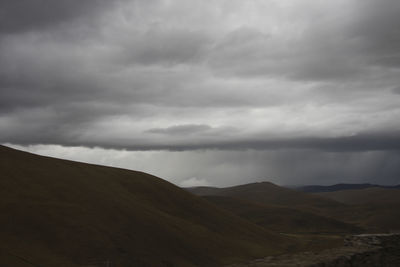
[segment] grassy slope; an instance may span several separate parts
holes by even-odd
[[[360,230],[352,225],[333,219],[321,216],[308,212],[293,208],[263,204],[248,201],[230,197],[218,196],[204,196],[204,198],[216,205],[253,222],[267,229],[270,229],[278,232],[302,234],[323,233],[349,233],[356,232]]]
[[[263,227],[277,231],[296,238],[300,241],[305,250],[313,250],[315,251],[342,245],[342,234],[360,232],[360,228],[333,218],[328,218],[329,214],[334,213],[347,207],[346,205],[314,195],[280,187],[268,182],[261,182],[225,188],[202,187],[194,188],[188,188],[187,190],[202,196],[209,201],[216,205],[251,221]],[[325,213],[329,211],[327,216],[320,215]]]
[[[322,193],[318,193],[318,195],[340,202],[348,204],[358,204],[381,203],[383,204],[388,203],[400,203],[400,189],[392,189],[376,187],[372,187],[370,188],[354,190],[346,190],[331,192]]]
[[[283,188],[267,182],[261,182],[225,188],[212,188],[208,187],[192,188],[186,189],[198,195],[208,195],[227,196],[268,205],[278,205],[297,209],[301,211],[309,212],[326,217],[358,226],[370,232],[377,232],[396,231],[400,230],[400,211],[399,207],[400,189],[371,188],[355,190],[346,190],[327,193],[321,193],[315,194],[300,192],[287,188]]]
[[[345,205],[335,201],[315,195],[310,194],[278,186],[269,182],[260,182],[224,188],[201,187],[197,188],[188,188],[187,190],[197,195],[204,196],[209,195],[226,196],[263,204],[272,205],[277,205],[300,208],[308,211],[317,212],[329,209],[336,209],[345,206]]]
[[[325,193],[319,193],[317,195],[350,205],[347,208],[340,212],[336,212],[333,216],[349,222],[354,223],[369,230],[374,232],[391,231],[400,231],[400,189],[395,189],[372,187],[372,188],[353,190],[347,190]]]
[[[144,173],[62,160],[34,155],[0,146],[0,214],[0,261],[11,266],[32,266],[25,262],[30,262],[40,266],[75,266],[95,263],[99,264],[108,259],[120,266],[183,266],[202,265],[209,266],[277,253],[285,251],[292,240],[275,234],[220,209],[206,201],[187,192],[163,180]]]

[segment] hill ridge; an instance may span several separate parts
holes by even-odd
[[[327,185],[329,186],[317,185],[310,185],[294,187],[290,187],[292,188],[299,191],[311,193],[333,192],[337,191],[348,190],[353,190],[369,188],[373,187],[384,188],[391,188],[395,189],[396,188],[400,188],[400,185],[383,185],[367,183],[337,183],[339,184]]]
[[[293,238],[280,236],[239,217],[181,189],[170,183],[157,177],[141,172],[65,160],[33,154],[6,147],[0,145],[0,191],[1,197],[0,212],[8,216],[0,216],[0,262],[10,266],[20,266],[13,254],[39,265],[67,267],[86,265],[94,260],[101,261],[110,260],[114,265],[155,266],[215,266],[268,254],[280,253],[296,242]]]

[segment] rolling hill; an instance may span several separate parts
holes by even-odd
[[[296,246],[296,240],[276,234],[230,213],[159,178],[140,172],[75,162],[40,156],[0,146],[0,214],[0,262],[6,266],[101,266],[108,262],[116,266],[215,266],[284,252]]]
[[[369,188],[354,190],[345,190],[332,192],[318,193],[318,195],[330,199],[347,204],[347,208],[339,212],[335,212],[333,216],[347,222],[359,225],[359,226],[367,229],[371,232],[396,232],[400,230],[400,189],[376,187],[371,187]]]
[[[201,187],[187,188],[188,191],[200,196],[207,196],[211,195],[218,196],[225,196],[268,205],[279,205],[293,208],[294,207],[313,212],[320,212],[329,209],[337,209],[346,205],[320,196],[297,191],[292,189],[281,187],[269,182],[259,182],[257,183],[253,183],[224,188],[206,187]]]
[[[238,200],[251,202],[259,205],[278,206],[291,210],[280,209],[282,210],[271,213],[267,210],[251,208],[251,212],[247,213],[243,212],[250,208],[235,202],[214,198],[212,202],[243,217],[247,217],[251,221],[260,223],[265,218],[267,223],[271,223],[271,229],[275,229],[274,223],[278,225],[279,219],[281,229],[286,229],[291,225],[296,231],[305,232],[309,231],[314,228],[306,225],[313,226],[312,221],[319,221],[318,227],[314,226],[315,232],[328,230],[334,232],[333,222],[341,222],[352,225],[368,232],[388,232],[400,230],[400,209],[398,208],[400,204],[400,190],[391,188],[373,187],[363,189],[351,190],[346,190],[322,193],[310,193],[302,192],[287,188],[280,187],[268,182],[262,182],[223,188],[206,187],[188,188],[187,190],[195,194],[203,196],[210,196],[229,197]],[[340,233],[340,224],[336,224]],[[273,222],[274,216],[278,222]],[[298,220],[299,216],[303,219]],[[317,217],[309,216],[311,214]],[[322,220],[323,217],[328,220]],[[287,215],[280,217],[283,214]]]
[[[201,196],[212,203],[243,218],[267,229],[297,237],[302,243],[307,250],[320,250],[337,246],[342,245],[342,236],[346,234],[363,232],[362,228],[335,218],[330,214],[337,214],[348,206],[326,198],[281,187],[268,182],[261,182],[224,188],[204,187],[186,188],[188,191]]]
[[[220,196],[204,196],[205,199],[218,206],[267,229],[279,232],[298,234],[316,234],[327,233],[331,234],[335,233],[339,234],[360,232],[361,229],[349,224],[330,218],[325,217],[298,209],[287,207],[262,204],[257,203],[230,197]]]
[[[368,188],[355,190],[343,190],[339,191],[322,193],[318,193],[319,196],[325,197],[342,203],[349,204],[368,204],[373,203],[377,204],[379,203],[383,204],[390,203],[400,203],[400,189],[391,188],[373,187]]]

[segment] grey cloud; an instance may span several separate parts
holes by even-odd
[[[181,125],[176,125],[164,128],[154,128],[144,131],[147,133],[175,136],[183,140],[186,136],[190,135],[195,137],[200,140],[202,136],[209,140],[227,137],[232,137],[232,136],[241,132],[241,130],[232,126],[226,126],[212,127],[208,125],[202,124],[185,124]]]
[[[17,33],[53,27],[61,24],[67,21],[85,16],[89,16],[97,12],[102,9],[108,8],[112,5],[114,1],[98,0],[43,0],[39,1],[29,0],[21,0],[17,1],[9,0],[2,0],[0,3],[0,33]]]
[[[208,143],[206,142],[197,141],[196,144],[190,143],[168,145],[140,146],[142,145],[133,146],[133,149],[146,150],[170,150],[174,151],[197,150],[211,149],[224,150],[246,150],[250,149],[255,150],[268,150],[291,149],[308,149],[325,151],[338,152],[365,151],[381,151],[400,150],[400,138],[398,133],[388,133],[384,134],[363,134],[347,137],[342,137],[326,138],[328,137],[314,138],[310,137],[304,138],[253,140],[236,140],[224,141],[223,139]]]
[[[255,86],[245,84],[252,92],[245,92],[241,89],[244,84],[214,78],[204,74],[204,70],[200,68],[184,68],[169,66],[157,66],[156,62],[162,64],[166,60],[178,60],[180,55],[154,57],[154,61],[141,62],[146,66],[125,67],[115,67],[101,56],[109,51],[95,51],[90,45],[77,43],[73,44],[60,43],[51,39],[41,38],[32,40],[28,37],[23,36],[6,41],[0,46],[0,104],[0,109],[7,113],[19,108],[31,108],[47,106],[64,106],[70,103],[79,103],[83,106],[92,101],[117,105],[141,104],[146,103],[150,105],[192,107],[208,107],[266,105],[277,105],[279,97],[276,93],[263,96],[259,85]],[[181,63],[186,60],[184,54]],[[255,87],[256,92],[250,87]],[[146,65],[152,62],[152,66]]]
[[[273,77],[278,76],[289,79],[310,80],[333,80],[340,79],[344,80],[359,76],[366,68],[365,64],[356,51],[356,47],[347,40],[341,40],[342,36],[325,36],[315,37],[310,33],[306,33],[297,40],[286,40],[281,37],[263,33],[254,29],[245,28],[241,28],[230,33],[216,46],[211,55],[209,61],[210,65],[218,73],[229,76],[258,77]],[[349,42],[348,47],[344,46]]]
[[[190,134],[203,133],[212,129],[213,128],[208,125],[202,125],[191,124],[187,125],[180,125],[172,126],[165,128],[155,128],[147,130],[146,132],[151,133],[159,134],[174,135],[183,135]]]
[[[313,13],[312,9],[304,9],[306,15],[301,19],[309,21],[300,32],[293,32],[291,37],[280,33],[270,33],[268,29],[243,27],[234,30],[221,39],[213,51],[209,61],[211,66],[216,72],[226,76],[255,77],[253,76],[270,77],[281,76],[289,79],[315,81],[345,81],[353,79],[363,79],[373,74],[375,64],[391,68],[397,68],[400,62],[399,58],[400,36],[398,31],[400,2],[395,0],[387,0],[381,1],[369,0],[367,1],[348,1],[342,8],[332,5],[331,10],[326,6],[317,6],[318,11]]]
[[[41,1],[39,6],[36,1],[2,1],[0,7],[0,142],[19,144],[57,144],[65,146],[98,147],[147,151],[163,150],[167,153],[202,153],[206,151],[230,159],[224,152],[240,155],[270,153],[292,155],[282,151],[307,151],[314,155],[335,153],[334,163],[350,154],[382,154],[379,159],[390,163],[397,160],[400,105],[399,93],[398,44],[398,1],[358,0],[327,2],[304,1],[285,7],[256,0],[253,5],[246,5],[241,1],[221,2],[163,1]],[[215,166],[214,175],[223,174],[223,166],[229,164],[221,159],[221,165]],[[185,178],[196,177],[210,181],[208,177],[189,173]],[[238,169],[231,167],[226,175],[234,174]],[[317,156],[310,156],[310,160],[303,162],[310,165]],[[303,153],[294,153],[293,158],[302,157]],[[239,157],[231,162],[239,164]]]
[[[395,87],[397,88],[393,88],[392,91],[392,92],[396,94],[400,94],[400,87]]]
[[[22,134],[14,134],[15,131],[3,132],[0,136],[0,142],[4,143],[8,142],[18,144],[60,144],[68,146],[103,147],[103,148],[135,150],[140,151],[159,150],[178,151],[201,150],[228,150],[232,151],[257,150],[305,149],[333,152],[381,151],[400,151],[400,135],[398,132],[376,133],[365,133],[351,136],[331,137],[304,137],[282,138],[271,138],[259,139],[261,138],[244,139],[236,137],[230,137],[228,141],[222,133],[210,139],[205,135],[199,134],[205,131],[204,126],[177,126],[164,129],[152,129],[147,132],[154,133],[160,133],[177,137],[179,138],[168,139],[152,140],[144,136],[128,138],[118,137],[112,140],[99,136],[95,136],[91,133],[85,134],[82,131],[74,132],[67,128],[71,125],[66,124],[62,124],[52,128],[52,122],[48,125],[39,125],[26,123],[22,129]],[[39,133],[41,129],[45,133],[34,135],[27,141],[23,133],[29,132]],[[187,136],[195,132],[198,134],[195,140]],[[74,131],[75,125],[72,125]]]
[[[362,47],[370,56],[369,63],[398,68],[400,63],[399,55],[400,49],[400,34],[397,26],[400,25],[400,19],[398,15],[400,8],[400,2],[395,0],[388,0],[378,1],[368,0],[359,2],[358,11],[355,15],[355,20],[349,27],[349,35],[360,40],[362,43]]]
[[[133,36],[127,37],[128,40],[123,40],[123,49],[116,56],[116,61],[126,64],[132,64],[147,65],[160,64],[169,66],[171,65],[180,64],[193,63],[202,59],[211,41],[209,37],[205,33],[188,29],[182,29],[178,28],[170,29],[166,29],[161,25],[152,25],[150,29],[147,30],[143,33],[139,33]]]

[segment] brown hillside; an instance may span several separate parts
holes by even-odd
[[[261,182],[225,188],[210,188],[204,187],[186,189],[194,193],[205,196],[205,195],[226,196],[243,200],[269,205],[277,205],[310,213],[354,225],[369,232],[387,232],[400,230],[400,212],[398,198],[399,200],[399,189],[371,188],[365,189],[340,191],[329,193],[314,194],[295,191],[290,189],[280,187],[267,182]],[[361,204],[352,204],[354,203],[363,203]]]
[[[234,198],[221,196],[204,196],[205,199],[216,205],[250,221],[267,229],[273,230],[277,232],[304,234],[328,233],[332,234],[337,233],[352,233],[360,231],[360,229],[352,225],[343,222],[304,211],[294,208],[262,204]]]
[[[269,182],[260,182],[258,183],[254,183],[223,188],[206,187],[192,188],[188,188],[187,190],[197,195],[204,196],[208,195],[225,196],[232,197],[253,202],[269,205],[277,205],[301,208],[308,211],[317,212],[328,209],[336,209],[345,206],[345,205],[329,199],[315,195],[297,191],[279,186]]]
[[[385,232],[400,231],[400,208],[400,189],[393,189],[373,187],[371,188],[352,190],[347,190],[325,193],[318,193],[318,195],[324,197],[347,204],[345,209],[336,211],[330,214],[334,217],[350,223],[356,224],[372,232]]]
[[[0,192],[1,196],[0,209],[0,262],[7,266],[77,266],[103,264],[108,260],[115,266],[212,266],[284,252],[289,245],[295,245],[293,241],[268,231],[219,208],[159,178],[140,172],[81,163],[39,156],[0,146]]]
[[[331,192],[318,193],[318,195],[340,202],[348,204],[357,204],[380,203],[400,203],[400,189],[395,189],[375,187],[370,188],[354,190],[343,190],[339,191]]]

